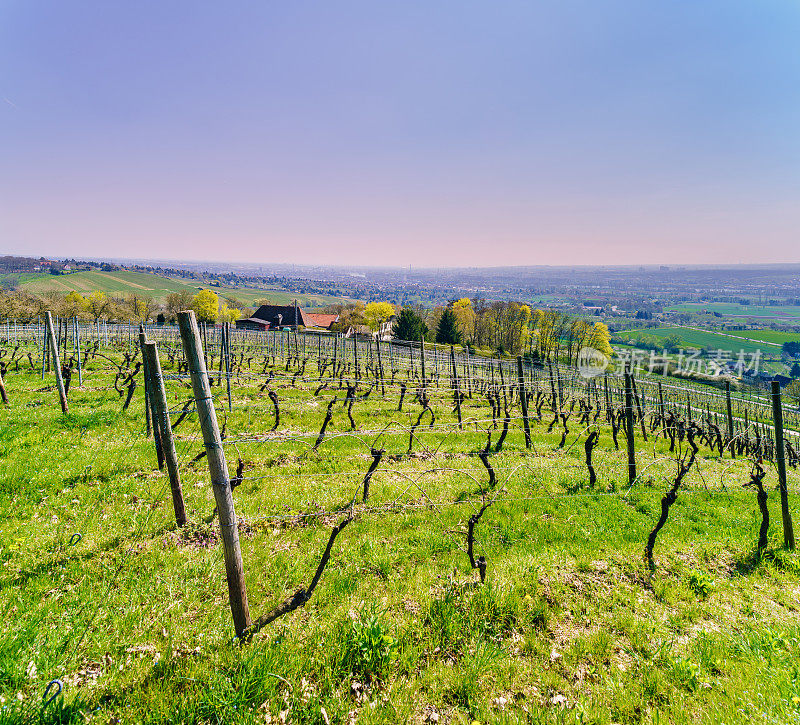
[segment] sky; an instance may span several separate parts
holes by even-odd
[[[65,0],[0,0],[0,253],[55,256],[217,260],[237,262],[439,266],[594,264],[799,262],[800,254],[800,4],[794,0],[552,0],[263,1],[143,0],[124,2]]]

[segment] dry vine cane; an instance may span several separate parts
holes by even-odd
[[[337,536],[353,519],[352,509],[346,518],[332,529],[327,545],[311,582],[307,588],[300,588],[292,595],[287,598],[270,612],[257,619],[242,635],[242,641],[247,642],[259,631],[270,623],[304,605],[309,601],[314,590],[318,584],[329,560],[333,545]]]
[[[687,455],[685,455],[677,461],[678,465],[678,472],[671,488],[662,499],[661,504],[661,515],[656,525],[649,535],[646,547],[646,556],[649,567],[651,571],[655,571],[655,563],[653,557],[653,549],[659,532],[665,524],[667,520],[670,508],[677,498],[677,493],[683,480],[695,461],[695,453],[693,449],[686,462]]]
[[[597,479],[594,467],[593,468],[592,457],[593,451],[599,443],[599,433],[596,431],[592,431],[589,435],[584,445],[585,449],[586,463],[589,474],[589,483],[590,487],[594,487]]]
[[[762,517],[757,546],[757,550],[760,556],[766,550],[768,543],[769,513],[767,503],[767,491],[764,489],[763,482],[766,472],[758,462],[754,462],[754,468],[750,475],[750,481],[742,485],[746,487],[751,486],[756,489],[757,495],[757,501]]]

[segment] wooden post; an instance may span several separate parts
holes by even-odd
[[[380,378],[381,390],[382,395],[385,397],[385,377],[383,368],[381,350],[380,343],[380,339],[376,338],[377,361],[378,369],[378,374]]]
[[[531,439],[528,412],[528,405],[527,396],[525,385],[522,355],[517,357],[517,363],[518,381],[520,401],[522,412],[526,448],[531,448]]]
[[[2,374],[2,371],[0,371],[0,399],[4,405],[8,405],[9,402]]]
[[[229,412],[232,411],[231,378],[230,342],[230,322],[223,322],[223,346],[225,362],[227,395]]]
[[[424,340],[424,336],[421,336],[420,341],[421,346],[420,348],[421,370],[421,376],[422,388],[425,389],[426,385],[426,372],[425,357]]]
[[[472,382],[471,378],[472,376],[470,363],[470,359],[469,346],[465,344],[464,348],[465,360],[465,372],[467,380],[467,393],[469,398],[472,399]]]
[[[53,325],[51,312],[49,310],[45,312],[46,327],[47,331],[46,338],[49,343],[53,364],[62,412],[68,414],[68,404],[62,376],[58,349],[56,345],[56,340],[53,329]]]
[[[452,345],[451,348],[451,357],[454,394],[456,405],[457,414],[459,426],[459,429],[462,429],[461,395],[454,352]]]
[[[81,354],[80,341],[79,324],[76,316],[74,319],[74,336],[75,346],[77,353],[77,366],[78,370],[79,386],[82,386],[82,367]]]
[[[334,336],[333,364],[333,373],[332,378],[336,379],[335,378],[337,374],[338,354],[338,347],[339,333],[335,331]]]
[[[144,395],[146,427],[146,434],[148,438],[151,434],[152,429],[151,420],[150,378],[148,365],[148,361],[145,355],[146,336],[143,323],[139,325],[139,344],[143,359]],[[156,448],[159,453],[158,457],[160,470],[162,467],[162,457],[159,450],[158,439],[158,435],[155,433],[156,444]]]
[[[237,524],[228,470],[202,350],[200,335],[193,311],[181,311],[178,316],[179,327],[201,426],[215,500],[219,516],[231,610],[237,636],[241,636],[251,624]]]
[[[784,533],[784,545],[787,549],[794,550],[795,546],[792,518],[789,510],[785,456],[783,418],[780,385],[779,381],[772,381],[771,385],[773,416],[776,450],[776,459],[778,472],[781,501],[781,509]]]
[[[186,515],[179,471],[179,465],[172,434],[171,423],[168,412],[168,405],[164,382],[157,350],[156,342],[144,342],[143,347],[143,355],[146,362],[145,368],[149,378],[149,394],[153,409],[153,424],[157,446],[157,451],[164,456],[169,476],[175,515],[178,526],[183,526],[186,522]]]
[[[726,379],[725,383],[726,395],[727,421],[728,437],[728,443],[730,447],[731,457],[736,458],[735,447],[733,443],[734,435],[734,425],[732,409],[730,381]]]
[[[636,478],[636,468],[634,438],[633,403],[631,373],[626,371],[624,376],[625,394],[625,412],[626,428],[627,446],[628,468],[629,483],[633,484]]]

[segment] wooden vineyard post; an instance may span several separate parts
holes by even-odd
[[[779,381],[772,381],[771,385],[774,429],[776,450],[776,460],[778,471],[781,506],[784,534],[784,544],[787,549],[794,550],[795,543],[792,518],[789,510],[785,456],[783,417],[780,386]]]
[[[149,371],[148,366],[148,361],[145,352],[146,336],[143,323],[139,325],[139,344],[143,359],[144,389],[145,406],[146,434],[148,438],[151,433],[151,412]],[[159,463],[161,462],[161,455],[158,455]],[[155,433],[156,442],[158,437]],[[158,450],[158,442],[156,446]]]
[[[222,330],[223,336],[223,346],[225,363],[227,395],[229,412],[232,411],[231,380],[230,338],[230,322],[224,322]]]
[[[726,379],[725,383],[726,397],[727,419],[728,439],[732,458],[736,457],[733,439],[734,439],[734,425],[732,409],[730,381]]]
[[[82,386],[82,367],[80,341],[79,323],[78,322],[77,317],[73,318],[74,324],[74,344],[77,354],[77,366],[78,370],[79,386]]]
[[[420,344],[421,376],[421,383],[423,390],[426,388],[426,372],[425,355],[424,340],[424,336],[421,336],[420,340]]]
[[[149,383],[149,394],[153,409],[153,420],[154,436],[157,442],[157,451],[161,453],[165,459],[169,477],[175,515],[178,526],[183,526],[186,522],[186,515],[179,471],[178,457],[175,449],[168,409],[168,405],[162,372],[155,342],[144,342],[143,351]]]
[[[385,378],[382,360],[380,340],[378,336],[376,339],[377,365],[377,376],[379,377],[381,386],[381,393],[385,398]]]
[[[633,402],[631,373],[626,370],[624,375],[625,395],[625,411],[628,465],[628,473],[629,483],[633,484],[636,478],[636,467],[634,437]]]
[[[467,384],[467,394],[470,399],[472,398],[472,383],[471,378],[470,359],[469,346],[465,344],[464,348],[465,360],[465,373]],[[424,351],[423,354],[424,357]]]
[[[155,412],[152,394],[151,377],[148,360],[145,354],[145,350],[146,336],[143,325],[140,325],[139,332],[139,342],[143,360],[142,370],[144,379],[144,398],[146,417],[147,434],[149,438],[151,431],[151,425],[155,416]],[[158,465],[159,470],[163,470],[165,461],[160,430],[154,425],[152,425],[152,430],[156,452]]]
[[[525,385],[522,356],[517,356],[517,363],[518,380],[520,401],[522,412],[526,448],[531,448],[531,439],[528,412],[528,406],[527,395]]]
[[[451,345],[451,354],[452,374],[453,378],[452,380],[454,391],[454,395],[459,426],[459,430],[463,428],[462,424],[461,401],[461,395],[454,351],[454,349]]]
[[[550,383],[552,399],[552,412],[556,415],[559,409],[558,399],[555,384],[554,374],[552,364],[553,363],[548,361],[549,363],[549,369]]]
[[[8,405],[9,402],[2,374],[2,371],[0,371],[0,398],[3,404]]]
[[[251,624],[236,517],[229,475],[204,359],[198,327],[193,311],[181,311],[178,316],[178,322],[205,446],[214,496],[218,511],[231,610],[237,636],[242,636]]]
[[[45,312],[46,328],[46,341],[49,345],[52,358],[61,407],[64,414],[68,413],[68,404],[62,376],[58,349],[56,345],[56,340],[53,329],[53,325],[51,312],[49,310]]]

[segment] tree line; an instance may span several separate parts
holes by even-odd
[[[528,353],[543,360],[565,360],[576,363],[582,347],[591,347],[608,356],[612,355],[608,327],[603,323],[549,309],[533,309],[520,302],[475,300],[463,298],[430,310],[419,307],[406,307],[400,313],[395,323],[393,332],[396,338],[416,341],[421,339],[442,344],[461,345],[513,355]]]

